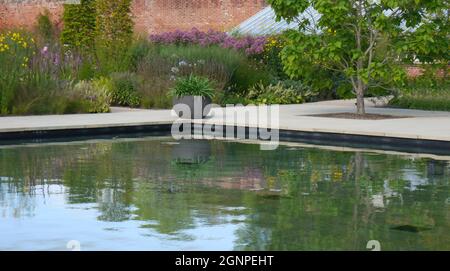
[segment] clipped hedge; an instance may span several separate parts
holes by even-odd
[[[96,13],[95,0],[81,0],[81,4],[64,4],[63,22],[64,26],[61,35],[61,43],[70,48],[74,48],[91,51],[93,49],[95,40],[96,20]]]
[[[96,34],[98,41],[101,45],[118,49],[128,46],[131,44],[133,33],[133,28],[134,24],[131,15],[131,0],[95,0],[96,16]]]

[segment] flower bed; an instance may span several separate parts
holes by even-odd
[[[187,31],[176,30],[176,31],[150,35],[150,41],[151,41],[157,44],[168,45],[191,45],[193,44],[203,46],[203,47],[216,45],[222,47],[244,52],[248,56],[255,56],[263,53],[267,42],[267,37],[256,37],[250,36],[236,37],[232,36],[227,33],[218,31],[210,30],[206,32],[201,31],[195,28],[191,29],[193,30]]]

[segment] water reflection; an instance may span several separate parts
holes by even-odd
[[[210,143],[206,140],[187,140],[183,139],[179,141],[173,146],[172,153],[173,159],[176,164],[201,164],[205,163],[210,160],[211,152],[211,147]]]
[[[0,249],[64,249],[68,240],[81,240],[84,249],[134,249],[293,250],[319,250],[352,249],[366,250],[367,240],[380,240],[383,249],[401,250],[414,249],[450,249],[450,211],[448,203],[450,167],[448,162],[406,155],[393,155],[355,151],[340,151],[301,147],[281,147],[275,151],[260,151],[258,145],[213,141],[173,141],[167,138],[155,139],[88,142],[75,144],[26,146],[0,149]]]

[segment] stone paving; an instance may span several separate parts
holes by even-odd
[[[410,110],[380,107],[380,102],[375,103],[367,98],[367,113],[384,114],[399,116],[407,116],[408,118],[372,120],[341,119],[324,117],[315,117],[310,115],[330,113],[349,112],[355,112],[354,100],[329,101],[296,105],[280,105],[280,129],[313,132],[322,132],[348,134],[434,140],[450,141],[450,112]],[[170,124],[176,119],[170,110],[141,110],[122,108],[113,108],[112,113],[104,114],[51,115],[41,116],[0,117],[0,133],[7,132],[45,130],[127,126],[160,124]],[[218,124],[243,125],[243,120],[223,120],[221,109],[213,109],[214,117],[205,120],[205,122]],[[230,116],[243,108],[236,108],[224,111],[226,115]]]

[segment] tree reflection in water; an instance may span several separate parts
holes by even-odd
[[[64,194],[64,204],[68,206],[79,204],[96,207],[98,221],[127,223],[139,220],[141,228],[182,241],[190,242],[195,236],[186,235],[186,230],[198,228],[204,225],[236,225],[234,248],[241,250],[307,250],[364,249],[368,240],[380,240],[383,249],[450,249],[450,214],[448,206],[450,169],[448,162],[413,156],[354,151],[340,151],[315,148],[282,146],[276,151],[261,151],[257,145],[215,141],[185,141],[175,142],[168,138],[87,142],[60,145],[46,145],[7,147],[0,149],[0,213],[3,217],[32,217],[36,210],[36,201],[47,200],[51,206],[54,193]],[[425,231],[411,232],[392,229],[404,226],[430,229]]]

